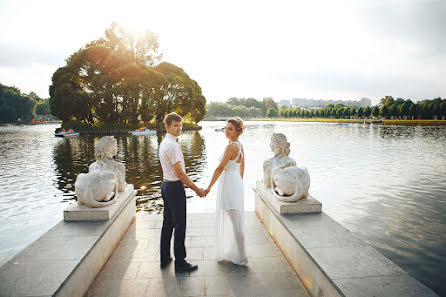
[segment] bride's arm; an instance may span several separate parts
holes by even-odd
[[[212,178],[206,191],[208,193],[219,177],[223,171],[225,167],[234,153],[234,146],[236,145],[231,144],[226,147],[224,154],[220,163],[214,171]]]
[[[242,158],[239,170],[242,180],[244,176],[245,162],[245,156],[244,151],[242,146],[242,148],[243,158]]]

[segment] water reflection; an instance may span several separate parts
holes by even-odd
[[[118,143],[118,153],[114,160],[126,164],[126,181],[134,186],[137,191],[137,209],[152,212],[160,212],[162,205],[160,190],[162,178],[162,172],[158,157],[158,147],[165,135],[163,132],[156,135],[138,136],[116,136]],[[95,147],[101,136],[83,136],[74,138],[65,138],[54,146],[53,155],[54,162],[56,166],[57,186],[59,190],[63,192],[65,200],[75,200],[74,183],[78,174],[88,172],[88,166],[95,161]],[[181,146],[185,160],[186,171],[190,173],[190,176],[193,181],[197,181],[201,175],[206,162],[206,158],[205,141],[198,131],[185,131],[181,136],[179,142]],[[191,192],[187,189],[187,198],[193,197]]]
[[[291,157],[309,169],[312,181],[310,193],[323,202],[323,210],[344,226],[368,242],[405,270],[441,295],[446,295],[446,276],[443,272],[446,262],[446,158],[443,150],[446,145],[446,128],[437,126],[394,126],[350,124],[270,122],[247,122],[245,132],[240,139],[244,146],[246,158],[245,179],[245,209],[251,212],[254,208],[254,197],[252,189],[258,179],[262,178],[262,162],[272,156],[269,146],[271,133],[278,132],[286,134],[291,146]],[[74,198],[74,180],[79,173],[88,171],[88,167],[94,160],[94,147],[101,137],[95,136],[84,136],[68,139],[54,138],[54,126],[48,126],[0,128],[0,264],[7,258],[3,255],[12,255],[29,244],[62,219],[63,210]],[[125,163],[127,170],[127,182],[134,184],[138,191],[138,210],[157,212],[163,207],[160,198],[160,184],[162,174],[158,158],[158,148],[164,134],[137,137],[124,135],[116,136],[118,143],[117,161]],[[224,126],[224,122],[202,122],[203,131],[183,132],[180,139],[188,173],[200,187],[207,184],[227,141],[222,133],[214,130]],[[215,207],[215,190],[205,199],[195,198],[191,190],[187,188],[188,211],[213,211]]]

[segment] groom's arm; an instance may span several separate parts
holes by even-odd
[[[176,174],[179,178],[183,184],[190,188],[197,193],[200,197],[204,197],[206,194],[204,190],[199,188],[196,185],[189,177],[184,171],[182,167],[181,162],[178,162],[173,165]]]

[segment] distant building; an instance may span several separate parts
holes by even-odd
[[[361,98],[360,102],[360,106],[363,107],[371,106],[371,99],[365,98]]]
[[[278,104],[279,106],[283,106],[290,107],[290,100],[280,100]]]
[[[315,108],[322,108],[330,104],[334,105],[338,104],[342,104],[342,105],[354,108],[370,106],[371,104],[371,100],[367,98],[363,98],[359,101],[355,101],[349,100],[348,101],[342,100],[320,100],[301,98],[294,98],[291,100],[293,108],[294,107]]]

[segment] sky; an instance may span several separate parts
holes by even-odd
[[[252,97],[260,100],[265,97],[273,97],[276,101],[295,98],[306,98],[332,100],[359,100],[364,97],[372,99],[372,104],[377,104],[381,98],[387,95],[416,101],[446,96],[446,1],[422,0],[397,0],[273,1],[228,0],[224,1],[187,1],[83,0],[73,1],[57,0],[0,0],[0,84],[18,86],[25,94],[33,91],[43,98],[48,98],[52,74],[65,64],[65,59],[89,42],[104,36],[104,32],[113,21],[135,32],[150,30],[158,35],[163,60],[183,68],[190,77],[198,82],[208,102],[225,101],[231,97]]]

